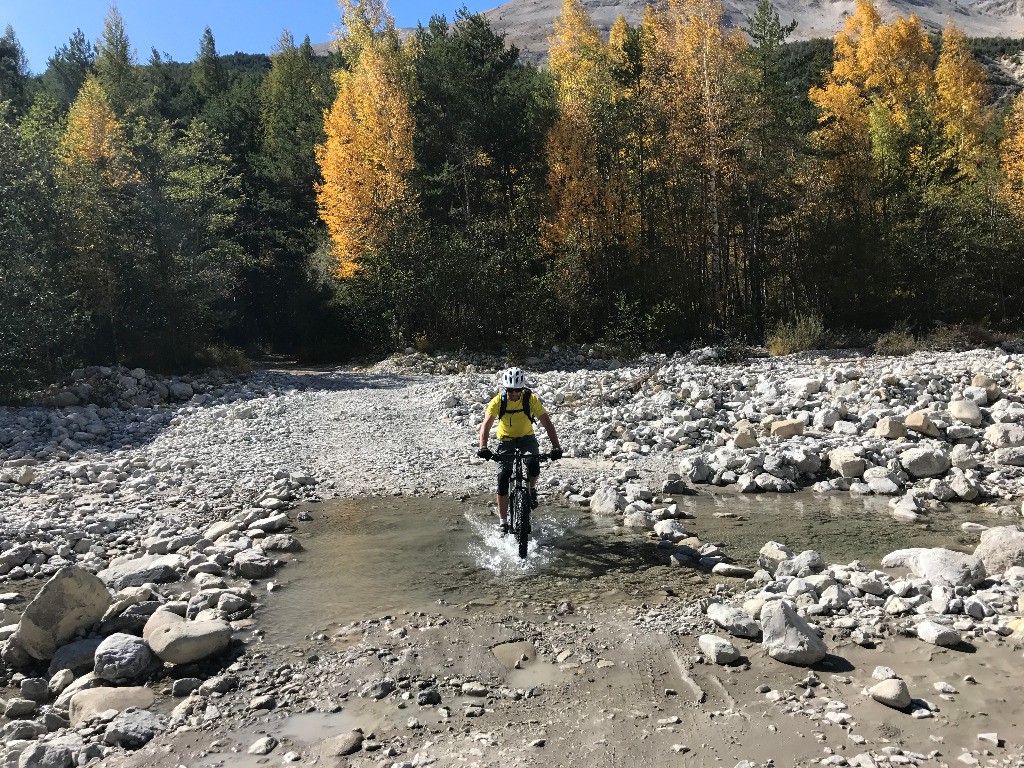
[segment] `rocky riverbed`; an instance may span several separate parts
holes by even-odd
[[[841,353],[718,363],[715,349],[621,364],[588,350],[556,350],[527,362],[534,390],[552,413],[568,458],[546,469],[541,483],[548,506],[605,520],[658,554],[657,584],[636,578],[625,593],[565,584],[565,599],[534,598],[525,586],[488,598],[312,631],[294,648],[263,643],[259,606],[274,599],[289,560],[316,550],[302,526],[328,498],[418,496],[486,504],[494,467],[474,459],[475,431],[495,387],[499,361],[404,355],[358,371],[273,371],[167,380],[139,369],[85,369],[39,396],[37,406],[0,410],[0,569],[4,764],[223,765],[304,762],[332,765],[709,763],[862,765],[1021,764],[1024,542],[1019,525],[1024,494],[1024,373],[1019,355],[1000,349],[887,358]],[[983,505],[987,524],[964,523],[977,547],[896,549],[879,562],[828,563],[816,551],[792,551],[785,541],[767,541],[758,556],[738,563],[716,541],[713,519],[694,521],[685,498],[714,486],[716,494],[787,494],[876,498],[894,526],[922,526],[951,503]]]

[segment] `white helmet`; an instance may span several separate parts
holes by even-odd
[[[517,367],[512,367],[505,370],[502,375],[502,386],[506,388],[520,389],[525,387],[526,376],[523,370]]]

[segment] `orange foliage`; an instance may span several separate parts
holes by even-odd
[[[983,151],[982,137],[990,116],[984,106],[989,96],[984,71],[971,55],[966,36],[950,20],[943,34],[942,49],[935,73],[936,87],[936,111],[950,146],[950,151],[958,167],[965,172],[974,173]]]
[[[1005,122],[1002,141],[1000,145],[1000,167],[1002,178],[1000,195],[1015,215],[1024,219],[1024,93],[1016,97],[1012,109]]]
[[[317,147],[316,156],[324,180],[317,188],[318,207],[332,239],[339,278],[346,278],[355,274],[368,256],[387,242],[396,225],[415,203],[406,178],[414,165],[413,146],[414,123],[409,104],[407,67],[400,50],[388,40],[374,40],[366,44],[352,69],[339,71],[335,76],[338,92],[336,100],[325,116],[326,141]]]
[[[66,166],[81,165],[85,164],[99,168],[107,183],[122,184],[136,177],[127,160],[128,156],[123,131],[99,82],[94,76],[90,76],[83,85],[69,113],[67,127],[60,144],[60,156]]]

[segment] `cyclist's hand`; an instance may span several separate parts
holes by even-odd
[[[560,448],[553,448],[549,453],[551,460],[560,460],[563,456],[563,450]]]
[[[488,447],[484,446],[479,448],[477,452],[478,457],[485,460],[489,460],[493,458],[493,454],[492,450]]]

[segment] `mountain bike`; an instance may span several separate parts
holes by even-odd
[[[525,467],[525,461],[534,458],[544,462],[551,459],[550,454],[533,454],[516,447],[513,453],[493,456],[491,460],[512,466],[512,476],[510,480],[508,515],[509,532],[514,535],[518,545],[519,558],[526,559],[528,551],[528,544],[531,531],[531,513],[532,507]]]

